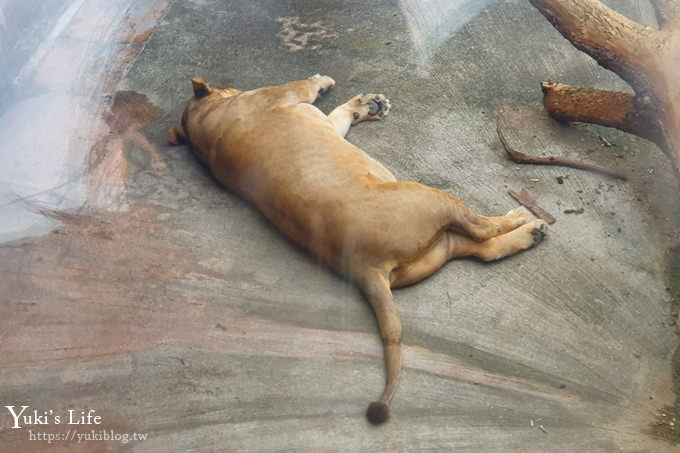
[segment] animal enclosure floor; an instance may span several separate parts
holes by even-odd
[[[0,405],[47,413],[47,423],[14,428],[10,410],[0,410],[0,451],[254,451],[661,452],[677,449],[678,338],[675,327],[680,296],[680,205],[670,164],[654,144],[618,131],[590,125],[555,123],[543,110],[540,82],[545,80],[628,91],[621,80],[572,47],[527,1],[468,0],[284,1],[151,0],[0,1],[0,298]],[[539,247],[491,265],[472,260],[451,261],[427,281],[394,292],[404,327],[404,366],[388,424],[371,427],[363,416],[368,403],[378,398],[384,383],[382,348],[374,316],[358,290],[323,267],[281,235],[252,206],[220,187],[185,147],[166,146],[166,131],[179,120],[192,91],[190,79],[198,74],[215,86],[249,90],[319,74],[333,76],[337,85],[315,103],[324,113],[362,92],[384,93],[394,106],[386,119],[354,126],[346,137],[401,178],[449,191],[481,214],[500,215],[518,206],[506,191],[524,189],[557,220]],[[628,182],[563,167],[518,166],[508,160],[495,132],[499,122],[512,148],[531,155],[555,155],[594,162],[627,173]],[[656,27],[653,11],[647,0],[606,1],[634,21]],[[69,409],[77,415],[94,410],[101,423],[67,425]],[[39,433],[70,437],[50,442],[30,437]],[[77,438],[90,432],[111,434],[113,439]]]

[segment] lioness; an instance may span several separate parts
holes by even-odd
[[[245,92],[211,87],[199,77],[192,79],[194,95],[189,101],[180,122],[168,131],[169,143],[189,142],[196,155],[225,186],[256,205],[282,232],[314,254],[334,270],[357,283],[375,312],[383,341],[386,367],[386,385],[379,400],[370,404],[366,414],[371,423],[380,424],[389,418],[388,404],[397,387],[402,358],[400,317],[390,289],[412,284],[430,276],[451,258],[473,255],[485,261],[496,260],[529,248],[541,241],[547,230],[547,223],[536,219],[524,208],[515,209],[504,216],[487,217],[476,214],[452,195],[417,183],[396,181],[391,172],[344,138],[351,125],[364,121],[385,118],[392,106],[384,95],[360,94],[326,115],[312,105],[319,94],[336,84],[330,77],[317,75],[307,79]]]

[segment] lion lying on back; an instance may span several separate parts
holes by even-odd
[[[335,85],[332,78],[317,75],[309,79],[243,92],[212,87],[199,78],[192,79],[194,95],[185,110],[181,122],[168,131],[170,143],[188,142],[197,156],[221,183],[257,206],[282,232],[320,258],[333,269],[357,283],[375,312],[383,341],[386,367],[386,384],[380,400],[369,405],[366,416],[374,425],[389,419],[388,404],[397,387],[402,358],[400,317],[392,296],[391,288],[413,284],[429,276],[452,258],[474,256],[486,261],[496,260],[529,248],[541,241],[547,230],[547,223],[534,218],[525,208],[516,209],[504,216],[488,217],[476,214],[452,195],[417,183],[397,181],[387,169],[344,138],[351,125],[367,120],[380,120],[390,112],[390,102],[383,95],[360,94],[326,115],[312,105],[319,93]]]

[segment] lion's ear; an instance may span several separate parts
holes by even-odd
[[[213,90],[208,84],[203,81],[202,77],[196,77],[192,78],[192,84],[194,93],[197,98],[201,98],[209,94]]]

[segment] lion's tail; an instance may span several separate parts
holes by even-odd
[[[376,316],[383,341],[386,372],[386,383],[383,393],[379,400],[370,404],[366,413],[368,420],[373,424],[381,424],[388,420],[390,416],[388,405],[397,388],[400,374],[402,359],[401,334],[401,323],[399,313],[394,302],[387,276],[383,272],[372,270],[363,275],[360,281],[361,290],[370,303]]]

